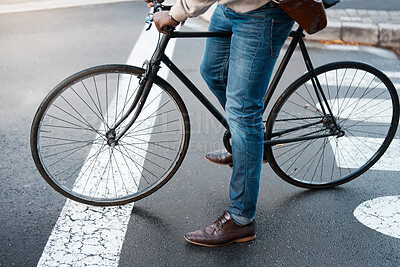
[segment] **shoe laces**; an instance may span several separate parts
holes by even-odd
[[[227,218],[226,216],[227,212],[224,212],[223,215],[221,215],[218,219],[214,221],[213,225],[215,225],[214,229],[212,230],[214,231],[222,229],[226,223],[230,218]]]

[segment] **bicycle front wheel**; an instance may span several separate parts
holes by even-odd
[[[315,189],[327,188],[339,185],[358,177],[376,163],[386,150],[394,137],[398,125],[399,115],[399,102],[397,93],[391,81],[380,71],[369,65],[356,62],[338,62],[322,66],[315,70],[328,104],[333,114],[333,118],[328,114],[328,109],[321,95],[317,96],[315,88],[312,81],[313,75],[308,73],[296,80],[282,95],[275,104],[268,119],[266,133],[268,139],[277,141],[275,145],[266,147],[270,165],[277,174],[286,181],[297,186]],[[335,120],[341,133],[333,136],[327,136],[334,131]],[[286,143],[279,143],[280,140],[298,137],[298,141]],[[304,140],[312,136],[320,136],[320,138]]]
[[[107,141],[110,131],[133,104],[138,91],[139,81],[145,70],[125,65],[104,65],[82,71],[68,78],[55,87],[44,100],[36,113],[31,131],[31,150],[37,168],[48,183],[64,196],[86,204],[107,206],[125,204],[146,197],[161,187],[172,177],[179,167],[186,153],[189,141],[189,120],[186,108],[182,100],[175,90],[165,81],[157,77],[140,114],[136,121],[116,144]],[[115,131],[116,135],[124,129],[130,118],[129,116]]]

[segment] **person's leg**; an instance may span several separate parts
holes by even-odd
[[[233,35],[231,39],[228,76],[226,91],[226,102],[220,96],[219,101],[224,104],[232,136],[233,156],[233,173],[230,186],[230,196],[232,203],[228,211],[210,226],[203,229],[186,234],[184,239],[194,244],[205,246],[219,246],[237,242],[245,242],[255,239],[255,223],[253,219],[255,215],[256,205],[258,195],[263,147],[262,111],[263,107],[262,99],[266,91],[273,67],[280,50],[294,22],[279,8],[272,8],[268,5],[257,10],[243,14],[238,14],[225,7],[219,7],[219,12],[228,18],[232,24]],[[224,95],[224,87],[213,86],[215,82],[209,81],[218,96]],[[206,74],[207,68],[202,70]]]
[[[231,205],[228,210],[234,222],[239,225],[245,225],[251,222],[255,215],[258,195],[263,154],[264,131],[262,125],[263,98],[266,92],[277,56],[293,25],[293,21],[279,8],[267,3],[267,5],[257,10],[242,14],[238,14],[226,7],[226,13],[233,25],[233,34],[231,40],[231,46],[226,97],[227,99],[225,107],[231,134],[233,161],[233,172],[230,185],[230,191]]]
[[[226,98],[226,93],[227,75],[229,58],[230,44],[231,41],[229,37],[220,37],[207,38],[204,52],[200,67],[200,73],[210,89],[218,99],[223,108],[225,108]],[[215,10],[211,18],[209,26],[209,31],[232,31],[232,25],[224,13],[223,7],[218,5]]]

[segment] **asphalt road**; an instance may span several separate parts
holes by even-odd
[[[284,182],[274,174],[268,165],[264,164],[257,216],[258,228],[257,239],[252,242],[214,249],[198,247],[185,243],[182,234],[210,224],[228,205],[228,185],[231,172],[230,168],[212,165],[203,159],[207,151],[220,148],[223,130],[184,89],[181,83],[171,76],[168,81],[175,86],[186,102],[191,116],[192,132],[190,148],[181,168],[168,184],[153,195],[136,203],[130,216],[118,266],[202,266],[206,265],[269,266],[398,266],[400,261],[400,239],[381,234],[361,224],[353,215],[354,209],[364,201],[382,196],[398,195],[400,186],[398,171],[374,170],[351,182],[332,190],[312,191],[297,188]],[[68,75],[90,66],[108,63],[125,63],[143,27],[143,19],[147,12],[144,4],[140,2],[123,3],[13,14],[0,15],[0,41],[2,48],[0,52],[0,146],[2,150],[0,157],[0,266],[36,266],[66,199],[52,190],[41,177],[35,167],[30,155],[29,140],[30,123],[41,100],[51,88]],[[341,60],[355,60],[367,62],[387,71],[399,71],[399,60],[389,51],[377,49],[332,46],[328,48],[317,44],[310,44],[310,51],[315,65]],[[204,44],[204,40],[177,40],[173,60],[202,90],[216,104],[197,71]],[[296,53],[280,88],[304,72],[300,54]],[[186,27],[196,29],[204,27],[199,21],[192,21]]]

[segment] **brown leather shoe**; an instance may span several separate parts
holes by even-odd
[[[230,244],[237,242],[244,242],[253,240],[256,238],[255,231],[255,221],[247,225],[243,226],[238,226],[233,222],[229,213],[225,212],[222,216],[215,221],[212,225],[201,230],[199,230],[187,234],[183,237],[190,243],[202,246],[213,247],[222,246]]]
[[[222,165],[228,165],[232,166],[233,165],[233,161],[232,154],[227,151],[228,150],[223,149],[221,150],[215,151],[207,153],[205,156],[206,159],[211,162],[215,164]],[[266,154],[264,154],[263,161],[263,163],[267,163]]]

